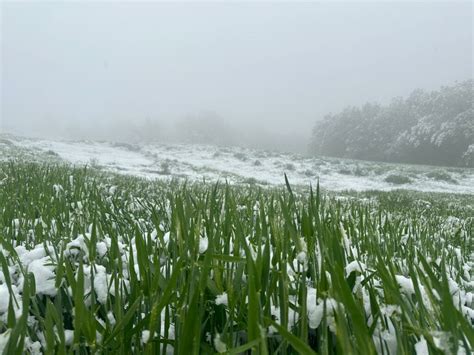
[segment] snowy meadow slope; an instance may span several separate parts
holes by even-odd
[[[235,147],[221,147],[200,145],[172,144],[141,145],[135,144],[95,142],[72,142],[11,138],[2,140],[24,151],[37,153],[41,152],[56,156],[77,166],[88,164],[103,168],[109,171],[155,179],[183,178],[192,181],[228,181],[232,183],[254,183],[262,185],[284,185],[283,174],[287,174],[292,184],[304,186],[315,185],[318,179],[322,188],[333,191],[350,190],[362,191],[367,190],[378,190],[387,191],[401,188],[421,191],[474,194],[474,169],[448,168],[414,165],[392,164],[319,157],[309,158],[294,154],[286,154]]]
[[[70,143],[4,138],[0,143],[0,353],[9,353],[199,354],[316,354],[469,354],[474,347],[474,199],[468,188],[464,194],[423,192],[408,190],[324,193],[316,186],[279,186],[276,175],[288,170],[291,179],[310,179],[304,172],[298,175],[304,164],[323,163],[328,171],[363,190],[363,180],[381,173],[378,183],[390,190],[392,184],[415,186],[431,179],[438,189],[463,186],[472,178],[468,170],[437,170],[427,167],[394,166],[315,159],[309,159],[238,149],[180,146],[136,146],[99,143]],[[276,166],[258,179],[244,175],[263,167]],[[213,184],[200,183],[202,175]],[[237,184],[224,184],[225,177]],[[383,180],[392,175],[392,183]]]

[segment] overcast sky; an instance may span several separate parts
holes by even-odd
[[[103,2],[71,3],[49,2],[1,2],[1,124],[4,130],[27,135],[43,132],[48,123],[83,122],[85,127],[92,128],[97,122],[112,123],[118,120],[151,118],[172,122],[185,115],[203,111],[213,111],[230,121],[251,127],[266,126],[268,130],[307,135],[315,121],[328,112],[335,112],[349,105],[358,105],[368,101],[388,102],[392,97],[408,95],[415,88],[433,89],[472,77],[473,47],[473,2],[364,2],[289,3],[215,3]]]

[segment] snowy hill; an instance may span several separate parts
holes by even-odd
[[[86,141],[76,142],[41,140],[2,136],[0,143],[1,160],[21,157],[32,160],[45,159],[66,161],[75,165],[89,165],[110,171],[153,179],[168,179],[179,178],[191,181],[227,181],[231,183],[247,183],[265,186],[280,185],[284,183],[284,172],[293,185],[315,185],[318,179],[322,188],[333,191],[350,190],[375,190],[410,189],[423,191],[463,193],[474,194],[474,169],[465,169],[378,163],[362,161],[321,157],[309,158],[293,154],[286,154],[233,147],[218,147],[214,146],[177,144],[135,145],[124,143],[90,142]]]

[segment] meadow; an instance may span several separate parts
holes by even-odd
[[[0,162],[0,347],[4,354],[38,353],[57,354],[123,354],[134,353],[157,354],[376,354],[469,354],[474,347],[474,242],[474,199],[472,195],[431,193],[399,190],[392,191],[338,192],[323,191],[318,185],[293,187],[282,175],[283,187],[263,187],[251,184],[199,183],[180,180],[163,181],[120,175],[89,167],[78,167],[56,162],[33,162],[21,159]]]

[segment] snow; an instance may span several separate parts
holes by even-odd
[[[215,301],[216,305],[223,305],[228,306],[228,297],[227,293],[224,292],[216,297]]]
[[[152,179],[164,179],[181,178],[190,181],[227,181],[231,183],[244,183],[250,179],[264,185],[284,185],[283,173],[287,174],[291,184],[303,186],[316,185],[318,178],[322,188],[333,191],[350,190],[390,190],[402,188],[423,191],[462,193],[474,194],[474,169],[444,169],[456,182],[432,179],[425,175],[429,172],[443,170],[439,167],[434,167],[379,163],[320,157],[306,157],[293,154],[276,153],[236,147],[219,147],[203,145],[175,144],[140,145],[137,149],[132,151],[112,143],[54,141],[43,140],[22,139],[13,142],[17,147],[34,151],[54,151],[64,160],[79,166],[88,165],[98,166],[109,171]],[[411,182],[400,185],[393,184],[385,181],[386,176],[395,174],[409,177]],[[354,172],[361,170],[365,172],[362,177]],[[112,185],[109,190],[112,196],[116,190]],[[162,164],[167,165],[168,169],[161,169]],[[253,164],[258,160],[260,165]]]
[[[4,320],[6,320],[7,313],[10,300],[10,294],[8,288],[6,284],[0,284],[0,319],[5,318]],[[21,308],[22,301],[19,292],[18,288],[14,285],[12,285],[13,296],[16,298],[17,303],[12,299],[16,318],[19,318],[21,315]]]
[[[28,250],[23,246],[16,247],[15,250],[23,267],[25,268],[34,275],[36,286],[36,290],[37,294],[42,295],[55,296],[57,291],[55,284],[55,269],[54,262],[48,254],[53,255],[54,248],[50,245],[45,249],[44,244],[37,244],[32,250]],[[22,288],[24,279],[23,276],[20,276],[19,287]]]
[[[108,283],[106,270],[104,266],[100,265],[95,265],[94,285],[94,289],[97,295],[97,299],[101,304],[105,304],[107,300],[109,292],[108,291]]]
[[[56,197],[59,197],[60,193],[65,190],[64,189],[60,184],[54,184],[53,187],[54,192]]]
[[[31,355],[42,355],[43,353],[41,350],[41,343],[38,341],[33,342],[29,337],[26,337],[25,340],[25,346],[28,351],[27,353],[28,353]]]
[[[299,253],[298,253],[296,258],[299,263],[302,264],[307,264],[307,256],[306,252],[302,251]]]
[[[107,318],[109,322],[112,326],[116,324],[116,320],[114,314],[110,310],[107,314]]]
[[[0,353],[2,353],[3,355],[6,346],[8,342],[10,335],[11,331],[9,328],[7,331],[1,334],[0,335]]]
[[[413,282],[412,280],[401,275],[396,275],[395,277],[398,284],[402,292],[407,293],[405,294],[411,295],[415,294],[415,290],[414,287]]]
[[[54,271],[55,267],[51,263],[51,259],[48,257],[43,257],[43,258],[35,260],[30,263],[28,267],[28,271],[32,273],[35,277],[36,291],[37,294],[42,295],[55,296],[57,292],[57,289],[55,285],[55,275]]]
[[[227,350],[227,346],[221,339],[220,334],[217,333],[215,336],[213,341],[214,345],[215,348],[218,353],[225,353]]]
[[[170,238],[170,232],[166,232],[163,237],[163,239],[165,246],[167,246],[169,242]]]
[[[199,244],[199,253],[201,254],[207,251],[208,247],[208,238],[206,237],[200,237]]]
[[[85,240],[84,235],[79,235],[78,237],[67,244],[65,252],[64,251],[65,256],[70,256],[77,257],[82,251],[84,258],[88,258],[89,254],[89,250],[85,242]]]
[[[365,264],[360,262],[361,261],[354,260],[346,266],[345,270],[345,274],[347,278],[352,272],[356,272],[363,273],[367,267],[366,266]]]
[[[101,241],[96,244],[96,250],[99,257],[104,257],[106,255],[108,248],[107,249],[107,244],[105,242]]]
[[[65,341],[66,345],[72,345],[74,337],[74,332],[73,330],[65,329],[64,331],[65,337]]]
[[[150,331],[148,330],[143,330],[142,333],[141,340],[143,344],[149,343],[148,342],[150,338]]]
[[[36,260],[40,259],[46,256],[46,252],[43,245],[41,244],[37,244],[34,249],[28,251],[24,246],[19,246],[14,248],[19,258],[22,265],[27,266],[32,262]]]
[[[310,328],[314,329],[318,328],[322,320],[324,312],[326,316],[326,320],[327,324],[332,332],[335,333],[336,331],[336,326],[335,313],[339,306],[343,310],[343,305],[338,303],[337,301],[331,298],[320,300],[318,304],[314,307],[314,302],[308,302],[309,298],[308,297],[307,303],[309,326]],[[310,300],[314,300],[313,296]]]

